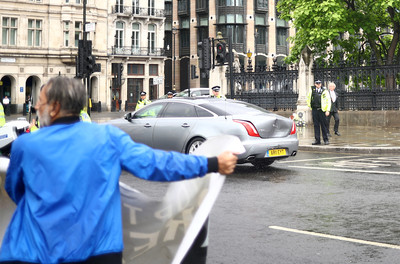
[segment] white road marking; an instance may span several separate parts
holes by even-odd
[[[278,162],[281,163],[293,163],[300,162],[317,161],[325,160],[336,159],[340,159],[357,158],[361,156],[339,156],[341,157],[337,157],[321,158],[311,159],[297,160],[281,161]]]
[[[321,170],[339,171],[348,172],[359,172],[364,173],[381,174],[400,175],[400,172],[379,171],[367,170],[362,170],[348,169],[330,168],[317,167],[299,166],[289,166],[287,167],[296,168],[308,169]]]
[[[388,248],[395,249],[400,249],[400,245],[395,245],[389,244],[370,241],[357,239],[338,236],[319,233],[288,228],[277,226],[269,226],[269,228],[277,230],[285,231],[290,232],[307,235],[321,237],[325,238],[338,240],[362,244]]]

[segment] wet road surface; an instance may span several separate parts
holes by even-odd
[[[302,152],[294,158],[274,163],[268,170],[261,171],[249,165],[239,165],[233,175],[228,176],[210,217],[210,229],[208,263],[358,263],[398,263],[400,256],[400,208],[398,200],[400,188],[400,157],[372,155]],[[122,180],[150,196],[161,197],[166,187],[165,183],[151,183],[136,179],[128,175],[123,175]]]
[[[259,170],[250,165],[239,165],[233,175],[228,176],[210,216],[210,230],[208,254],[208,263],[261,263],[398,263],[400,258],[400,206],[399,201],[400,183],[400,157],[377,155],[302,152],[295,157],[277,162],[266,170]],[[120,180],[152,197],[162,197],[167,187],[167,183],[157,183],[144,181],[123,173]],[[12,212],[13,206],[6,202],[2,191],[0,206],[1,217]]]

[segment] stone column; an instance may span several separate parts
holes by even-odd
[[[312,72],[312,67],[313,61],[312,52],[308,46],[306,46],[301,53],[301,57],[299,65],[299,70],[298,87],[299,95],[297,103],[297,114],[302,111],[303,115],[303,120],[308,124],[312,122],[311,109],[307,105],[306,98],[310,88],[313,84],[313,80],[314,78]]]

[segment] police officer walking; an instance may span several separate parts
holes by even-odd
[[[325,145],[329,144],[327,123],[326,116],[329,116],[329,111],[331,108],[331,102],[329,94],[326,88],[321,86],[323,85],[320,80],[315,81],[315,86],[312,86],[311,89],[307,95],[307,104],[312,110],[312,115],[314,126],[315,143],[313,141],[312,145],[321,145],[321,136],[320,132],[322,131],[322,135]]]
[[[140,94],[140,98],[137,103],[135,110],[136,110],[140,109],[146,105],[151,103],[151,101],[146,98],[146,92],[142,91]]]

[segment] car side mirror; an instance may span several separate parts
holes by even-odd
[[[132,113],[128,113],[124,115],[124,118],[129,121],[131,121],[132,117]]]

